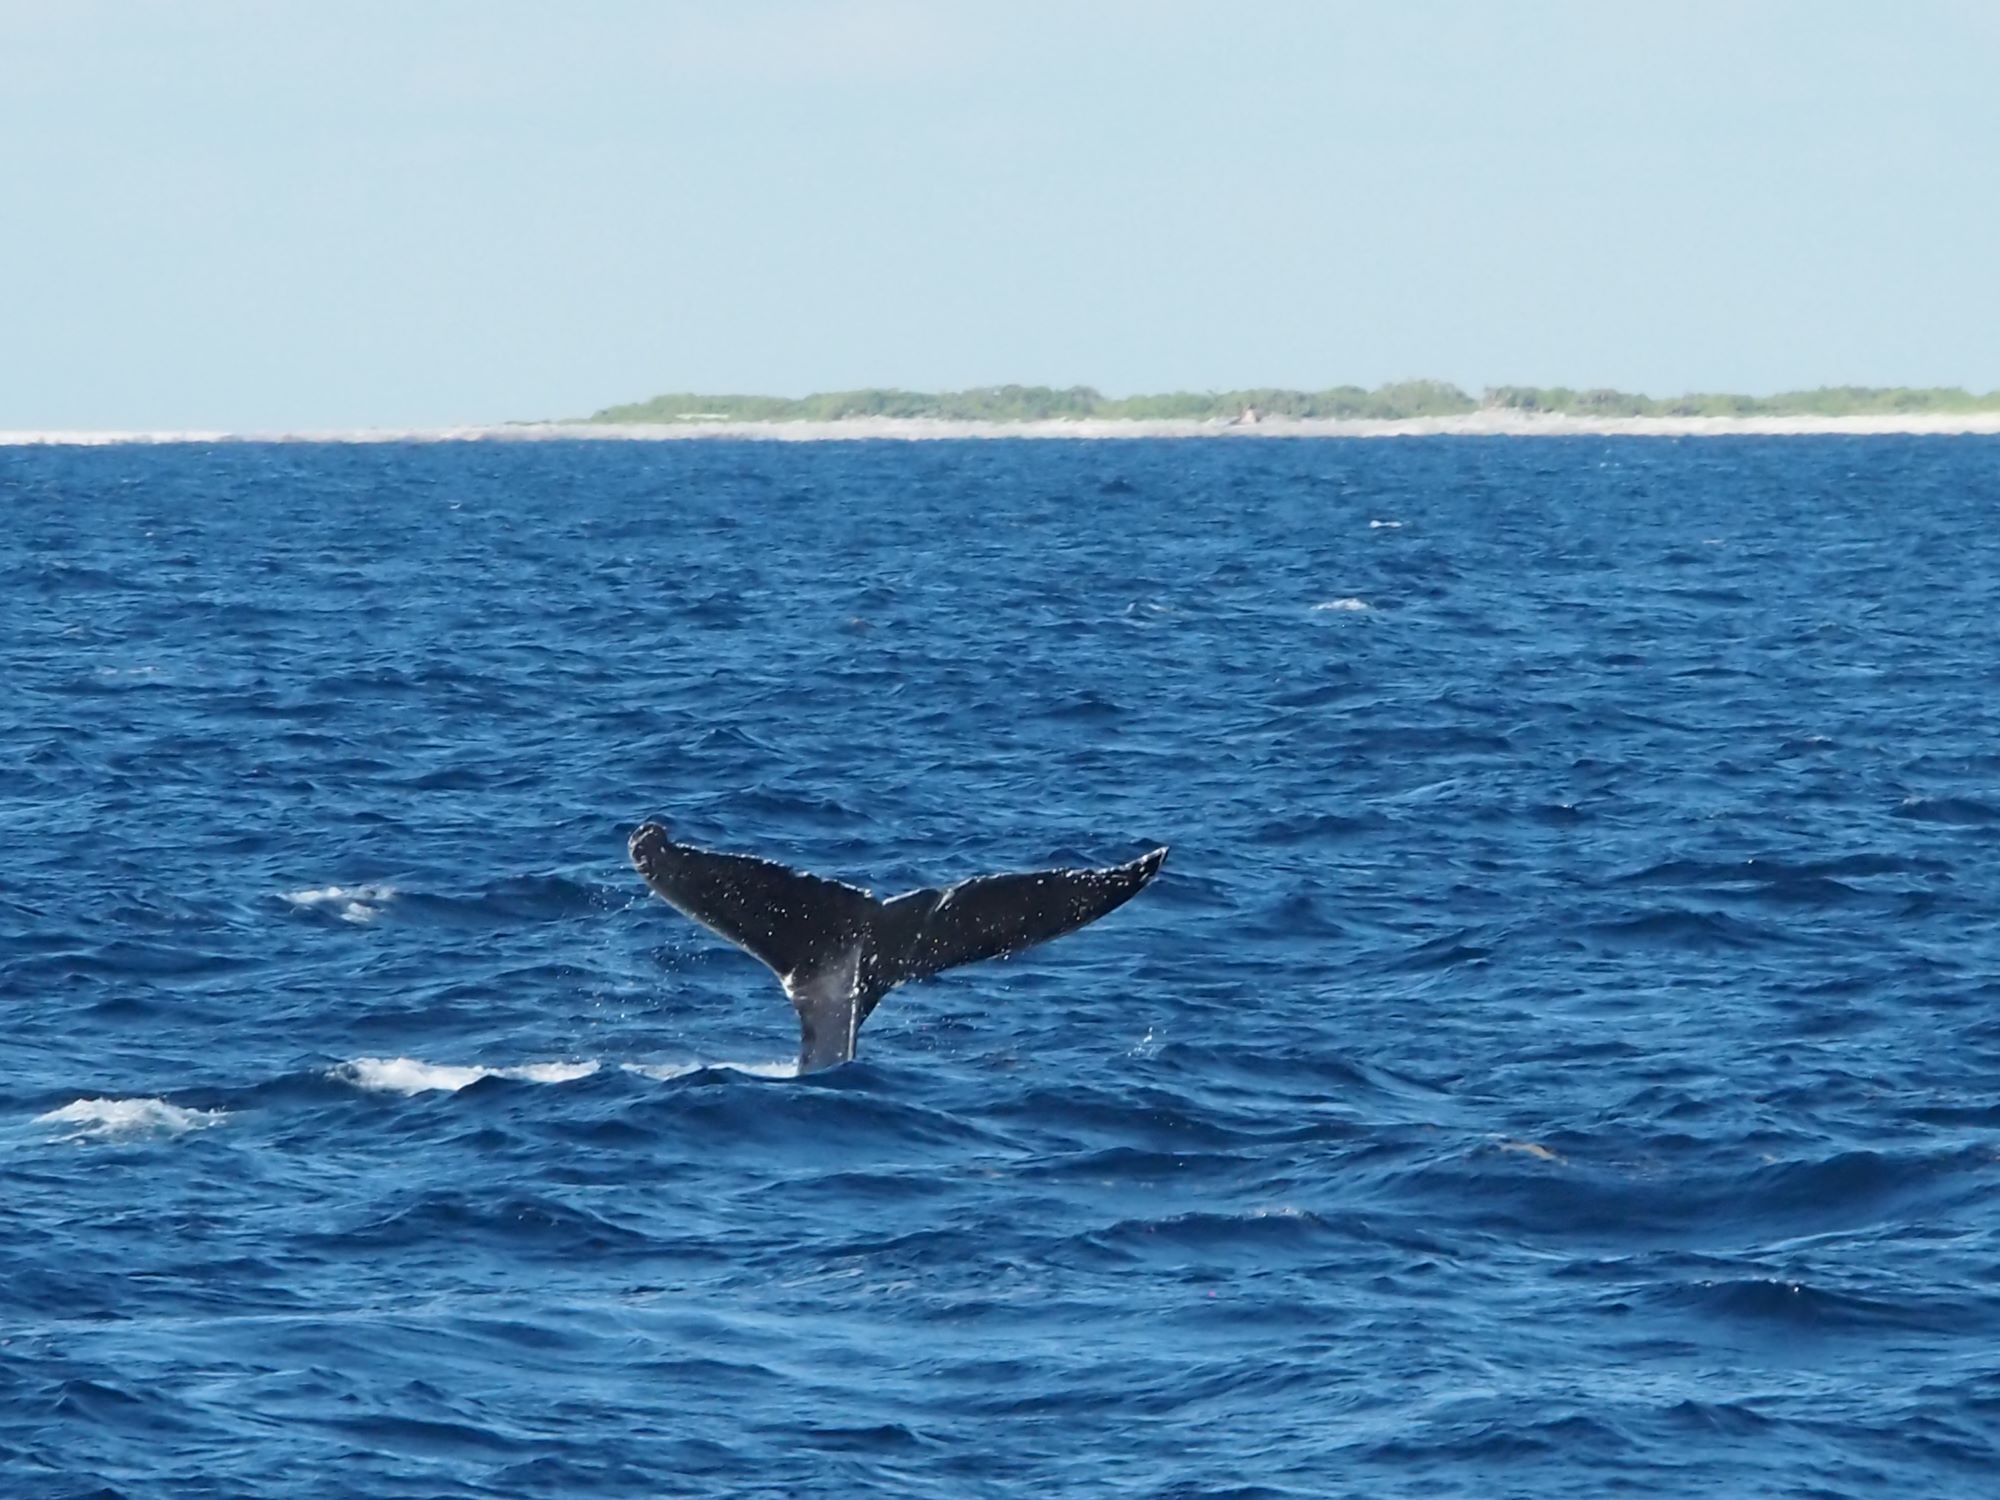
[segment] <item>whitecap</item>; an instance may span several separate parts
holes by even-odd
[[[1403,523],[1395,520],[1371,519],[1369,523],[1370,529],[1402,529]]]
[[[348,887],[334,885],[318,888],[309,888],[280,893],[286,901],[301,909],[324,909],[332,911],[345,921],[359,923],[372,922],[397,895],[396,887],[386,884],[367,884]]]
[[[156,1097],[128,1099],[81,1099],[36,1117],[36,1125],[68,1128],[67,1138],[72,1140],[121,1138],[151,1134],[177,1136],[222,1124],[228,1111],[192,1109],[174,1105]]]
[[[1368,611],[1371,607],[1366,601],[1353,597],[1344,597],[1312,605],[1313,612],[1330,611]]]
[[[709,1068],[725,1069],[759,1077],[775,1079],[799,1076],[797,1059],[782,1059],[768,1062],[706,1061],[691,1061],[655,1064],[623,1064],[625,1071],[659,1081],[669,1081]]]
[[[367,1091],[412,1095],[432,1091],[455,1092],[490,1076],[544,1084],[563,1083],[590,1076],[599,1070],[600,1064],[593,1060],[569,1062],[553,1061],[506,1067],[436,1065],[408,1057],[388,1058],[361,1057],[329,1069],[328,1076]]]

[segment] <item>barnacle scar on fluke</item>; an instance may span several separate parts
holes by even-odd
[[[677,843],[659,822],[646,822],[628,840],[632,862],[654,891],[673,907],[751,954],[777,974],[801,1021],[799,1072],[806,1073],[852,1059],[861,1026],[891,988],[956,966],[1006,955],[1079,929],[1125,904],[1157,875],[1169,851],[1164,845],[1131,862],[1099,869],[1057,869],[976,877],[945,888],[921,888],[882,901],[858,887],[759,858]]]

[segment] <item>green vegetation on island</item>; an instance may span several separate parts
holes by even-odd
[[[1003,422],[1073,419],[1234,419],[1250,408],[1263,415],[1305,418],[1395,418],[1460,415],[1477,410],[1477,403],[1455,387],[1441,382],[1417,381],[1382,386],[1374,391],[1352,386],[1317,392],[1263,389],[1108,398],[1093,388],[1008,385],[935,393],[880,388],[815,394],[801,398],[736,395],[668,394],[599,411],[586,420],[596,423],[643,423],[825,421],[871,417]]]
[[[1450,383],[1418,380],[1383,385],[1372,390],[1350,385],[1317,391],[1266,389],[1108,397],[1092,388],[1009,385],[936,393],[877,388],[815,394],[800,398],[740,395],[665,394],[640,402],[608,407],[583,420],[593,423],[643,423],[835,421],[871,417],[996,422],[1064,420],[1232,420],[1251,410],[1264,418],[1401,420],[1468,415],[1480,410],[1587,417],[1819,417],[2000,412],[2000,390],[1979,395],[1957,388],[1828,387],[1760,397],[1729,394],[1692,394],[1662,399],[1612,390],[1506,386],[1487,389],[1478,400]]]
[[[1488,389],[1483,404],[1492,409],[1591,417],[1822,417],[1924,414],[1951,415],[2000,410],[2000,390],[1980,395],[1958,388],[1890,388],[1847,386],[1785,392],[1765,397],[1720,393],[1699,393],[1661,399],[1606,389],[1508,387]]]

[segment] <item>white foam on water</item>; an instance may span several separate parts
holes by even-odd
[[[1403,523],[1395,520],[1371,519],[1369,523],[1370,529],[1402,529]]]
[[[329,909],[346,921],[362,923],[373,921],[397,894],[396,888],[385,883],[345,887],[334,885],[283,892],[282,898],[301,909]]]
[[[99,1140],[150,1135],[178,1136],[219,1125],[227,1118],[228,1111],[191,1109],[177,1106],[156,1097],[126,1099],[81,1099],[36,1117],[36,1125],[67,1128],[67,1140]]]
[[[366,1091],[412,1095],[432,1091],[455,1092],[490,1076],[544,1084],[564,1083],[592,1075],[601,1067],[595,1059],[571,1062],[552,1061],[508,1067],[459,1066],[433,1064],[407,1057],[389,1058],[362,1057],[341,1064],[329,1070],[328,1076]]]
[[[707,1061],[691,1061],[656,1064],[623,1064],[625,1071],[660,1081],[669,1081],[709,1068],[721,1068],[763,1078],[789,1078],[798,1076],[797,1059],[783,1059],[769,1062]]]
[[[1327,611],[1368,611],[1371,607],[1366,601],[1353,597],[1345,597],[1316,604],[1312,608],[1314,612]]]
[[[560,1084],[591,1076],[604,1065],[597,1060],[553,1061],[511,1066],[454,1065],[430,1063],[408,1057],[362,1057],[343,1062],[328,1070],[327,1077],[365,1091],[395,1093],[411,1096],[427,1092],[456,1092],[490,1076],[543,1084]],[[799,1073],[796,1058],[771,1061],[689,1060],[654,1064],[622,1063],[623,1071],[659,1081],[669,1081],[714,1067],[763,1078],[793,1078]]]

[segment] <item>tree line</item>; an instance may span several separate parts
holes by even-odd
[[[1079,419],[1232,420],[1252,410],[1260,416],[1394,420],[1465,415],[1481,410],[1601,417],[1706,417],[1949,414],[2000,410],[2000,390],[1979,395],[1960,388],[1828,386],[1763,396],[1704,392],[1663,398],[1599,388],[1504,386],[1487,388],[1478,399],[1446,381],[1412,380],[1375,387],[1341,386],[1319,391],[1266,388],[1108,397],[1089,386],[1000,385],[937,393],[881,388],[819,393],[802,397],[673,393],[602,409],[583,420],[594,423],[639,423],[827,421],[871,417],[1003,422]]]

